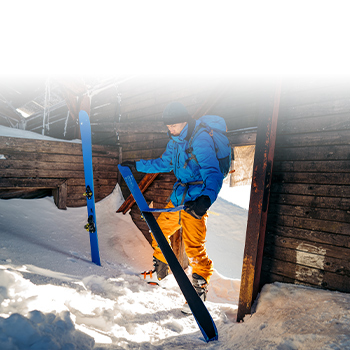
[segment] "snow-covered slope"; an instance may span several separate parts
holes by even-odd
[[[206,344],[193,317],[184,315],[180,312],[184,299],[172,276],[166,282],[166,288],[146,286],[136,275],[138,271],[149,268],[151,264],[152,250],[140,232],[133,224],[129,215],[115,214],[116,208],[124,201],[117,186],[115,192],[96,205],[100,249],[102,266],[97,266],[90,262],[90,251],[88,234],[83,227],[86,221],[86,208],[69,208],[65,211],[57,210],[51,198],[30,200],[16,199],[0,201],[0,349],[180,349],[350,349],[349,316],[350,295],[276,283],[263,288],[255,314],[245,317],[245,322],[239,324],[235,322],[240,280],[225,277],[216,271],[211,282],[207,305],[218,327],[219,341]],[[231,252],[228,248],[219,255],[224,261]],[[222,226],[231,226],[223,221]]]

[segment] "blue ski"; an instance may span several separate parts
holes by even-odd
[[[118,165],[118,167],[136,202],[143,216],[154,236],[164,256],[167,261],[172,272],[189,306],[206,341],[207,342],[218,339],[218,333],[214,322],[211,316],[203,302],[198,295],[181,266],[163,234],[147,203],[140,190],[129,168]]]
[[[85,181],[86,191],[84,194],[87,200],[88,222],[84,227],[89,231],[90,237],[91,254],[92,262],[98,265],[101,265],[99,252],[97,230],[96,220],[95,203],[94,188],[93,177],[92,154],[91,131],[89,116],[85,111],[81,110],[79,113],[79,119],[81,136],[82,144],[82,148],[84,167]]]

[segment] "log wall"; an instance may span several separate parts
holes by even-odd
[[[56,205],[60,208],[84,206],[87,200],[82,195],[85,191],[85,183],[81,143],[60,142],[7,137],[0,137],[0,170],[1,174],[0,181],[0,198],[26,197],[31,191],[35,197],[40,191],[46,194],[54,194]],[[95,196],[96,201],[101,200],[112,192],[117,182],[118,153],[115,147],[93,145],[93,161]]]
[[[316,81],[311,81],[304,85],[284,85],[281,101],[277,134],[272,184],[262,271],[261,284],[277,281],[303,284],[350,293],[350,208],[350,86],[338,83],[328,83]]]

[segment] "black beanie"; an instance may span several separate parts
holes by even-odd
[[[163,121],[165,125],[169,125],[176,124],[184,122],[188,122],[191,118],[190,115],[184,105],[179,102],[171,102],[171,103],[167,105],[163,112]]]

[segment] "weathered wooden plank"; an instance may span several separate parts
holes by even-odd
[[[272,219],[269,219],[269,223],[267,233],[268,236],[275,236],[291,238],[297,240],[310,242],[312,244],[322,244],[329,245],[335,247],[341,247],[350,248],[350,244],[349,237],[344,235],[319,231],[316,230],[284,226],[280,226],[279,223]]]
[[[123,149],[123,161],[126,160],[152,159],[157,158],[161,156],[165,150],[164,148],[153,148],[155,149],[151,149],[132,151],[124,151]]]
[[[162,179],[162,181],[156,181],[158,180],[153,181],[149,188],[150,189],[155,189],[153,190],[161,189],[166,190],[173,189],[173,184],[174,184],[176,180],[175,176],[174,175],[174,179],[170,179],[170,177],[168,181]],[[161,175],[159,174],[158,174],[159,176]]]
[[[325,208],[339,210],[348,211],[350,207],[350,197],[326,197],[294,194],[272,193],[270,199],[271,203],[280,204],[284,204],[296,206],[303,206],[311,208],[315,207],[318,208]]]
[[[350,224],[348,223],[333,221],[296,217],[285,215],[276,215],[273,213],[269,213],[269,221],[277,225],[302,229],[323,232],[334,233],[347,236],[347,239],[349,239],[350,231]]]
[[[55,172],[60,171],[67,170],[79,172],[84,172],[84,167],[83,163],[59,162],[53,162],[31,161],[14,160],[16,161],[8,160],[0,160],[0,169],[12,169],[18,172],[22,172],[23,169],[37,169],[40,171],[50,171],[50,170]],[[100,164],[93,163],[93,170],[103,172],[117,172],[118,170],[117,165],[104,164],[102,168]]]
[[[111,194],[114,188],[108,187],[109,186],[104,186],[97,189],[95,189],[95,199],[97,203],[99,201]],[[86,204],[86,198],[82,194],[86,191],[80,191],[76,189],[74,190],[68,188],[67,194],[68,194],[69,201],[78,201],[82,199],[85,199],[85,203],[83,200],[83,206],[87,205]]]
[[[300,281],[296,281],[294,278],[290,278],[288,277],[275,274],[270,271],[265,271],[264,269],[262,270],[261,279],[263,284],[270,284],[276,282],[286,283],[295,284],[301,284]],[[311,286],[309,284],[305,283],[302,284],[308,285]]]
[[[281,114],[284,107],[292,107],[298,105],[311,105],[321,103],[327,101],[335,101],[350,98],[349,89],[350,87],[348,82],[332,81],[328,80],[322,79],[312,79],[312,82],[301,79],[297,81],[303,85],[297,87],[297,84],[286,83],[283,87],[283,92],[281,100]]]
[[[152,183],[155,184],[162,182],[170,182],[174,183],[177,180],[173,172],[169,172],[167,173],[159,173],[157,179]],[[168,186],[167,184],[166,186]]]
[[[332,290],[337,290],[343,292],[350,292],[350,277],[347,276],[325,271],[318,269],[295,264],[290,262],[266,258],[264,258],[263,270],[269,273],[273,273],[278,275],[285,276],[298,282],[311,285],[329,289]]]
[[[274,257],[274,247],[281,247],[290,249],[293,251],[301,251],[313,254],[317,254],[342,260],[349,264],[350,262],[350,248],[346,248],[332,245],[333,244],[326,244],[307,240],[294,237],[290,237],[268,234],[265,241],[265,250],[270,256]]]
[[[314,132],[291,134],[283,134],[282,132],[277,136],[276,143],[277,147],[307,147],[314,146],[337,145],[350,145],[350,130],[337,130],[335,131],[330,131]]]
[[[81,144],[77,143],[63,142],[57,142],[42,140],[38,140],[18,138],[4,137],[0,137],[0,151],[3,152],[9,149],[14,149],[19,152],[27,152],[32,153],[36,152],[40,153],[43,152],[47,153],[66,154],[82,155]]]
[[[166,134],[168,130],[167,128],[162,121],[158,122],[155,121],[151,122],[141,122],[117,123],[115,127],[116,127],[116,132],[121,133],[131,133],[135,134],[140,133],[164,133]]]
[[[264,251],[264,255],[265,257],[293,263],[300,265],[318,269],[325,271],[336,273],[340,275],[344,275],[350,277],[350,262],[343,259],[339,259],[332,257],[326,255],[326,250],[322,249],[318,249],[317,253],[311,253],[304,250],[294,249],[278,246],[273,246],[266,245]],[[348,255],[350,253],[348,250]]]
[[[68,170],[62,170],[62,169],[54,171],[50,170],[45,170],[39,169],[21,169],[20,174],[17,169],[3,169],[1,175],[4,177],[11,177],[26,178],[30,177],[41,178],[78,178],[83,176],[83,172],[74,171]],[[106,178],[117,179],[117,172],[106,172],[96,171],[93,176],[99,178],[99,177]]]
[[[83,164],[83,159],[82,155],[58,154],[39,153],[19,152],[15,150],[9,150],[2,153],[3,157],[7,160],[27,160],[45,162],[50,163],[54,162],[55,163],[79,163]],[[93,164],[104,165],[111,165],[118,164],[118,158],[110,157],[104,157],[96,156],[96,154],[93,154]],[[0,162],[1,163],[4,159],[1,159]]]
[[[109,192],[110,193],[115,187],[113,183],[111,183],[107,185],[102,185],[94,181],[95,196],[96,195],[99,193],[105,192]],[[76,194],[75,193],[79,195],[77,196],[83,195],[86,191],[85,185],[81,185],[83,186],[68,186],[68,193],[72,195]]]
[[[162,153],[165,151],[167,143],[168,143],[169,139],[154,139],[152,140],[142,141],[140,140],[136,142],[125,144],[123,144],[123,152],[137,151],[149,149],[153,149],[158,148],[158,149],[163,148],[163,152]]]
[[[333,221],[350,223],[350,211],[346,210],[333,209],[303,206],[299,206],[282,204],[271,203],[270,208],[270,212],[276,215],[297,217]]]
[[[150,141],[150,142],[154,140],[164,140],[165,142],[169,141],[169,137],[168,137],[167,133],[160,133],[162,134],[155,133],[151,133],[137,134],[131,133],[129,134],[120,134],[119,137],[120,141],[123,146],[123,147],[128,144],[131,143],[142,141]]]
[[[51,188],[55,188],[62,184],[65,180],[63,179],[59,179],[55,178],[51,179],[31,178],[24,178],[26,179],[18,178],[6,178],[0,177],[0,188]]]
[[[277,161],[276,159],[274,170],[280,172],[332,172],[330,173],[339,172],[343,172],[350,173],[350,160],[334,160],[308,161],[310,160],[302,161],[297,160],[291,161]]]
[[[281,119],[292,119],[310,117],[323,116],[327,115],[327,116],[346,113],[350,113],[350,100],[349,95],[345,98],[334,100],[319,101],[318,103],[313,103],[305,105],[301,105],[285,106],[281,112]]]
[[[227,136],[230,142],[231,147],[232,146],[255,145],[256,143],[256,138],[257,128],[249,128],[245,129],[240,130],[242,131],[236,130],[227,133]]]
[[[47,196],[51,196],[52,194],[52,189],[44,188],[12,188],[8,189],[1,189],[0,192],[0,198],[2,199],[6,199],[19,198],[26,199],[41,198]]]
[[[344,186],[344,190],[346,191],[346,187],[350,184],[350,176],[346,173],[320,173],[310,172],[306,173],[278,172],[277,171],[272,174],[273,180],[273,185],[276,183],[305,183],[311,185],[340,185]]]
[[[220,117],[221,116],[225,119],[227,126],[228,130],[243,129],[243,128],[252,127],[257,127],[258,123],[258,114],[254,107],[251,112],[238,112],[233,115],[231,111],[229,110],[226,114],[224,113],[220,113]]]
[[[148,198],[162,197],[167,198],[172,192],[172,187],[167,189],[163,189],[157,188],[159,189],[152,188],[148,188],[144,195],[150,197]]]
[[[325,112],[320,115],[308,118],[307,119],[305,114],[300,116],[304,118],[302,121],[299,119],[286,118],[286,116],[281,117],[278,126],[278,133],[280,136],[286,134],[297,134],[332,131],[345,130],[350,130],[350,112],[339,114],[326,114]]]
[[[302,194],[314,196],[320,196],[341,197],[350,197],[350,186],[336,185],[331,185],[325,184],[321,185],[313,184],[301,184],[274,182],[276,183],[272,183],[271,191],[272,193],[291,194]]]
[[[81,144],[79,143],[52,141],[29,139],[6,137],[0,137],[0,152],[3,153],[7,150],[16,150],[16,152],[43,153],[63,154],[78,155],[82,155],[82,151]],[[93,155],[101,157],[118,157],[118,150],[113,147],[94,145],[92,147],[93,151]]]
[[[101,185],[103,185],[108,186],[113,184],[114,186],[116,185],[116,181],[114,177],[114,179],[104,178],[98,178],[94,177],[94,186]],[[80,177],[82,178],[69,178],[67,181],[68,186],[85,186],[85,181],[84,177]]]
[[[327,145],[325,146],[306,147],[284,148],[278,148],[276,151],[276,160],[311,160],[350,160],[350,149],[349,145]]]

